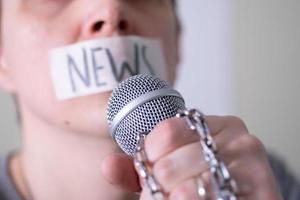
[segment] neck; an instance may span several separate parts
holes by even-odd
[[[98,136],[87,136],[82,134],[64,131],[56,129],[33,118],[26,117],[29,121],[23,121],[23,141],[21,155],[21,161],[22,169],[28,188],[27,194],[30,195],[29,199],[49,200],[84,199],[94,200],[103,199],[118,200],[127,198],[132,199],[134,198],[110,185],[104,178],[101,173],[101,164],[104,157],[111,153],[119,151],[114,144],[109,135],[103,132],[107,132],[106,128],[102,129],[103,133]]]

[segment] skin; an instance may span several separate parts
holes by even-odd
[[[141,185],[132,163],[132,159],[121,153],[109,136],[105,114],[109,92],[59,102],[55,97],[47,56],[50,49],[87,40],[122,35],[136,35],[161,39],[167,63],[170,80],[174,80],[178,61],[178,29],[171,1],[147,0],[148,1],[115,0],[7,0],[2,2],[0,87],[17,97],[22,117],[22,134],[23,140],[20,152],[12,157],[10,167],[13,179],[23,199],[112,199],[134,199],[132,192],[141,191],[141,200],[151,199],[146,188]],[[199,199],[196,194],[195,176],[202,175],[210,191],[207,167],[202,156],[198,137],[189,131],[184,119],[170,119],[158,125],[146,139],[146,149],[156,177],[170,199]],[[241,199],[280,199],[267,159],[263,145],[254,137],[249,135],[243,122],[235,117],[211,117],[206,118],[221,153],[229,169],[239,186]],[[92,28],[99,22],[103,25],[97,29]]]

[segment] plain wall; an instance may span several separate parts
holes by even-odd
[[[299,31],[300,8],[298,0],[287,0],[283,1],[275,0],[253,0],[249,1],[233,0],[222,1],[190,0],[182,0],[180,4],[180,12],[182,16],[184,32],[182,62],[180,66],[180,75],[176,86],[183,94],[189,106],[200,108],[208,114],[237,114],[245,120],[251,133],[257,135],[266,145],[285,159],[299,176],[300,173],[297,169],[300,165],[298,141],[300,140],[300,126],[298,121],[300,117],[299,73],[300,55]],[[8,95],[0,92],[0,154],[18,146],[20,139],[13,107],[13,103]]]
[[[234,40],[235,52],[234,65],[236,74],[237,94],[237,109],[239,114],[246,122],[251,132],[261,138],[268,148],[273,150],[289,163],[290,167],[300,176],[300,155],[299,157],[300,150],[299,146],[300,136],[300,30],[300,0],[253,0],[247,1],[235,0],[235,35],[233,35]]]

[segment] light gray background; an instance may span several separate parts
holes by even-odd
[[[183,93],[189,106],[196,106],[210,114],[236,114],[243,118],[252,134],[257,135],[267,147],[281,156],[299,177],[300,159],[299,155],[300,125],[300,94],[299,90],[300,82],[299,76],[300,72],[300,0],[253,0],[249,1],[237,0],[210,1],[202,0],[182,0],[179,5],[184,27],[183,52],[180,74],[176,87]],[[19,145],[20,137],[16,123],[12,101],[8,95],[0,91],[0,155]]]
[[[300,164],[299,148],[300,134],[300,57],[300,0],[260,0],[240,1],[236,0],[236,9],[234,41],[235,53],[234,65],[235,69],[237,86],[238,112],[247,123],[251,132],[263,140],[266,145],[282,156],[299,176],[300,172],[299,168]]]

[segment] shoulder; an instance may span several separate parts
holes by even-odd
[[[300,184],[296,177],[289,170],[282,160],[270,153],[269,157],[269,161],[275,177],[282,195],[285,200],[296,200],[300,199]]]
[[[0,199],[3,200],[19,200],[21,199],[18,194],[13,184],[9,174],[8,165],[9,155],[5,155],[7,156],[0,156]]]

